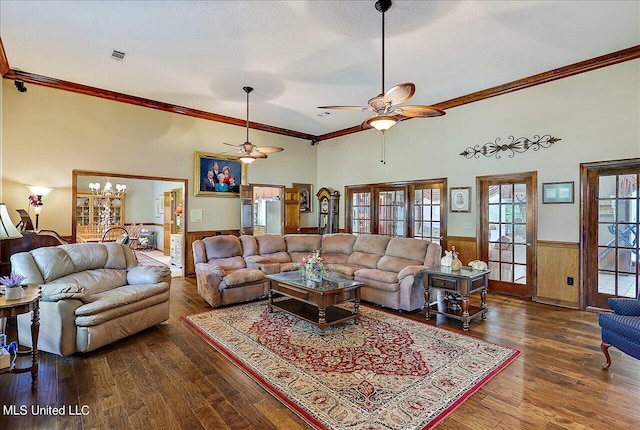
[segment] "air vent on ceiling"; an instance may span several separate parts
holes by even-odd
[[[126,55],[126,53],[121,51],[115,50],[113,50],[111,54],[111,58],[118,61],[123,61]]]

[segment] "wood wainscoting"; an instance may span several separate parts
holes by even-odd
[[[478,254],[477,242],[475,237],[447,236],[447,242],[448,250],[451,250],[452,246],[455,246],[456,252],[458,253],[458,257],[464,265],[468,265],[469,262],[480,258]]]
[[[535,290],[534,300],[538,302],[575,309],[581,309],[581,302],[579,268],[579,243],[568,242],[548,241],[537,240],[537,284]],[[447,241],[448,250],[454,245],[462,262],[465,266],[472,260],[480,258],[475,237],[448,236]],[[568,285],[567,278],[573,278],[573,285]]]
[[[579,243],[568,242],[546,241],[537,240],[537,285],[535,298],[537,302],[577,309],[581,309],[579,269]],[[568,285],[567,278],[573,278],[573,285]]]

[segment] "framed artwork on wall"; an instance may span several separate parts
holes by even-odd
[[[292,183],[292,187],[298,189],[300,192],[300,212],[313,212],[313,203],[314,197],[312,193],[312,184]]]
[[[239,161],[237,157],[211,153],[201,152],[195,152],[195,168],[194,183],[195,189],[194,196],[201,196],[232,197],[239,197],[239,189],[240,185],[245,185],[247,180],[247,171],[246,164]]]
[[[574,181],[569,182],[560,182],[542,183],[542,204],[557,203],[566,203],[570,204],[574,203]]]
[[[450,212],[470,212],[470,195],[471,187],[459,187],[457,188],[450,188]]]

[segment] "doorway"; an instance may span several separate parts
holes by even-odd
[[[581,165],[582,194],[584,198],[581,216],[581,268],[587,307],[608,308],[607,299],[615,297],[637,298],[639,293],[640,273],[638,267],[640,252],[637,236],[640,226],[640,200],[638,194],[638,184],[640,180],[640,159],[587,163]]]
[[[488,262],[489,274],[489,290],[500,293],[533,299],[535,294],[536,270],[535,264],[536,232],[537,172],[527,172],[518,174],[484,176],[477,178],[478,201],[480,202],[480,229],[478,239],[478,245],[481,251],[481,259]]]
[[[175,189],[179,197],[177,201],[182,203],[181,211],[187,213],[185,194],[188,184],[187,179],[133,175],[114,173],[72,170],[72,200],[74,216],[72,222],[72,240],[78,242],[78,236],[83,233],[82,221],[78,221],[78,215],[85,211],[78,212],[78,205],[90,191],[88,186],[89,182],[101,182],[103,187],[108,179],[114,184],[122,183],[128,185],[119,207],[112,208],[113,213],[117,213],[116,209],[121,209],[121,217],[119,223],[123,226],[128,226],[133,224],[142,225],[142,229],[152,232],[153,238],[156,242],[155,248],[162,249],[164,244],[163,223],[164,210],[163,191]],[[180,256],[184,268],[184,248],[186,231],[187,231],[186,219],[181,217],[181,249]],[[90,217],[87,222],[91,223]]]

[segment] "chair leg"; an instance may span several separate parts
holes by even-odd
[[[601,348],[604,354],[606,359],[606,363],[603,363],[602,366],[603,370],[608,370],[611,364],[611,358],[608,349],[612,346],[609,344],[607,344],[603,342],[601,344]]]

